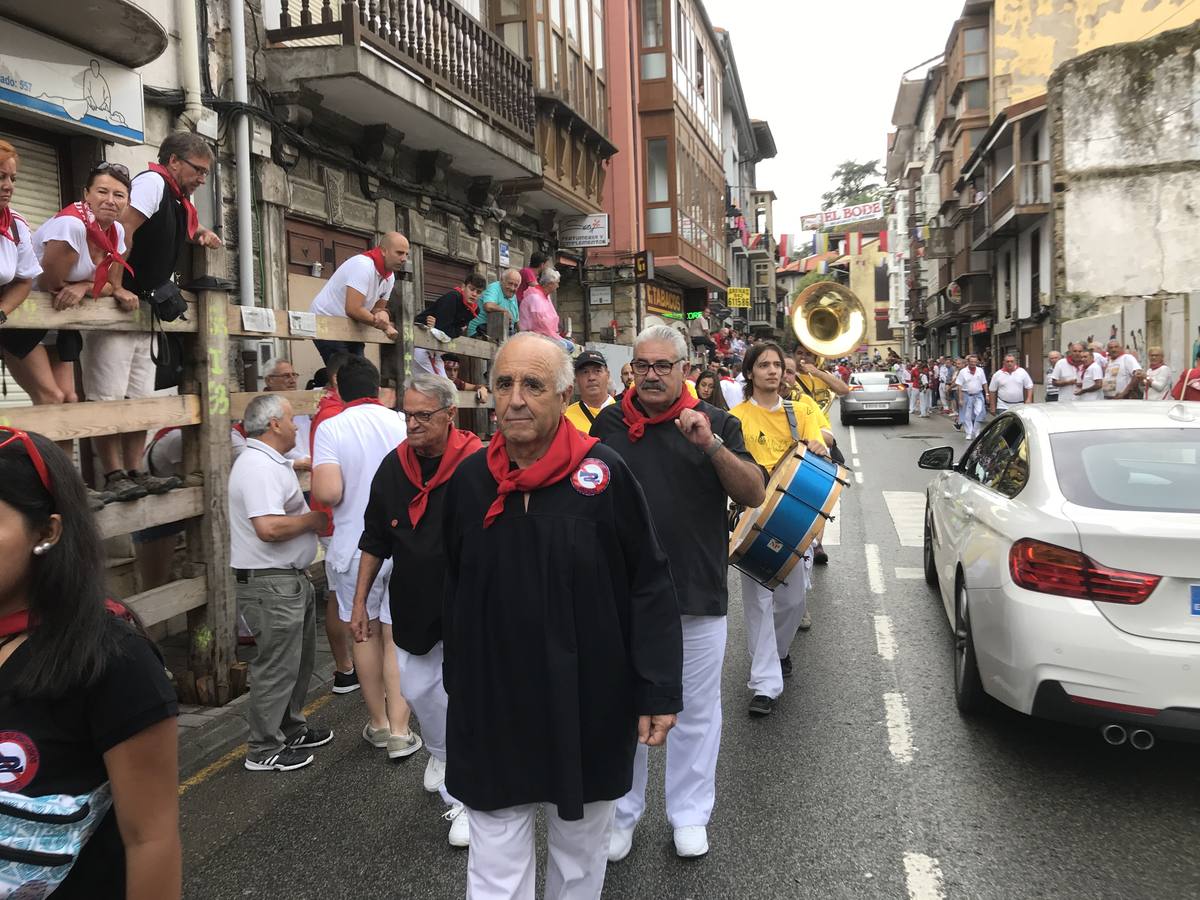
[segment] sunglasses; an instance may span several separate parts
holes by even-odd
[[[99,173],[109,171],[113,172],[127,180],[130,178],[130,172],[127,166],[123,164],[106,161],[102,161],[93,168],[93,173]]]
[[[6,426],[0,426],[0,450],[18,441],[23,446],[37,473],[45,490],[53,495],[52,483],[48,469],[41,454],[28,434],[24,431]]]

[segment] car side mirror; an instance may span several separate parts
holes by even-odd
[[[924,451],[918,459],[918,467],[923,469],[944,470],[952,468],[954,461],[954,447],[940,447]]]

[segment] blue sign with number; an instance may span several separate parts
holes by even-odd
[[[1190,586],[1191,614],[1195,616],[1200,616],[1200,585],[1195,584]]]

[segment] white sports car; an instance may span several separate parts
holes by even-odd
[[[966,713],[980,710],[986,694],[1025,714],[1098,727],[1107,742],[1149,749],[1158,737],[1200,741],[1200,403],[1104,401],[1021,406],[991,421],[955,465],[951,446],[926,450],[917,465],[939,471],[928,487],[924,533],[924,567],[927,583],[938,589],[955,635],[955,691],[958,707]]]

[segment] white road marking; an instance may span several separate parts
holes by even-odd
[[[826,546],[836,546],[840,545],[840,497],[831,514],[833,516],[832,520],[827,522],[821,537],[822,544]]]
[[[879,655],[884,659],[890,661],[895,659],[897,648],[895,637],[890,617],[885,615],[878,615],[874,617],[877,648]]]
[[[852,468],[857,469],[861,467],[861,463],[859,457],[853,457],[852,462]]]
[[[854,473],[856,484],[863,484],[864,477],[862,471],[855,471]]]
[[[864,544],[869,585],[872,592],[881,595],[885,593],[885,582],[879,547],[874,544]]]
[[[856,430],[854,426],[849,426],[851,454],[854,455],[858,454],[858,451],[856,437]]]
[[[925,854],[906,852],[904,856],[904,863],[907,889],[910,900],[940,900],[945,897],[940,867],[937,860]]]
[[[883,491],[883,496],[894,525],[901,546],[918,547],[923,546],[923,537],[925,497],[922,492],[892,491]]]
[[[924,578],[924,569],[919,567],[895,567],[895,577],[899,580],[919,580]]]
[[[910,714],[904,694],[897,692],[890,692],[883,695],[889,739],[889,751],[897,762],[906,764],[912,761],[914,750]]]

